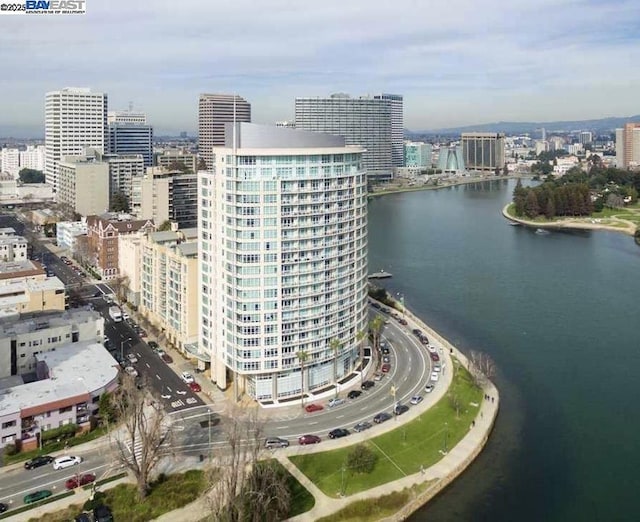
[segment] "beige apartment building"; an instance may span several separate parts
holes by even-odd
[[[91,155],[82,155],[80,156],[67,156],[60,161],[57,166],[57,199],[58,203],[69,205],[74,211],[83,216],[101,214],[109,209],[110,197],[110,178],[109,163],[98,161]]]
[[[153,324],[162,330],[168,342],[186,354],[185,345],[196,343],[198,336],[198,286],[197,229],[185,229],[178,231],[149,232],[142,240],[141,246],[140,303],[139,311]]]
[[[118,235],[118,250],[119,254],[118,259],[119,274],[123,281],[124,285],[123,290],[126,293],[127,301],[136,306],[140,306],[140,276],[141,272],[140,268],[142,261],[142,241],[145,234],[141,233]]]
[[[56,277],[47,277],[45,270],[36,262],[26,260],[0,263],[0,318],[10,317],[27,313],[47,311],[64,311],[66,307],[66,296],[64,284]]]

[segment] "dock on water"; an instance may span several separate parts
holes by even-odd
[[[372,274],[369,274],[368,277],[370,279],[380,279],[391,278],[393,274],[381,270],[378,272],[376,272]]]

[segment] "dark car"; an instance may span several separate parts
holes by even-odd
[[[391,367],[389,363],[384,363],[381,368],[381,370],[383,373],[387,373],[390,371]]]
[[[372,427],[371,423],[366,421],[362,421],[357,424],[353,427],[354,431],[359,432],[365,431],[366,430]]]
[[[420,338],[422,335],[422,331],[420,329],[414,328],[412,331],[413,334]]]
[[[434,362],[438,362],[440,359],[437,353],[432,352],[430,353],[430,357]]]
[[[401,318],[397,321],[402,325],[404,326],[408,325],[408,323],[405,319]]]
[[[362,393],[360,390],[352,390],[347,394],[348,399],[355,399],[359,397]]]
[[[73,477],[68,479],[65,483],[65,487],[70,490],[94,482],[96,478],[95,474],[89,473],[88,474],[84,474],[78,477]]]
[[[164,362],[168,364],[174,363],[172,357],[165,352],[160,356],[163,361]]]
[[[397,404],[394,408],[393,412],[396,416],[401,415],[406,412],[409,411],[409,407],[407,405],[403,404]]]
[[[8,509],[8,508],[7,504],[1,503],[0,504],[0,513],[3,513],[7,511]]]
[[[364,390],[368,390],[373,387],[375,386],[375,382],[370,380],[369,380],[362,382],[361,388]]]
[[[32,459],[25,462],[23,467],[28,470],[43,466],[52,463],[54,459],[53,457],[46,455],[42,456],[37,456]]]
[[[341,428],[337,428],[332,430],[328,433],[329,437],[329,438],[334,439],[344,437],[349,435],[350,433],[347,429]]]
[[[94,522],[113,522],[113,516],[111,510],[108,506],[104,505],[100,505],[93,509]]]
[[[379,424],[384,422],[392,418],[392,415],[386,412],[381,412],[376,415],[373,420],[375,424],[376,423]]]
[[[284,448],[289,446],[289,441],[285,439],[277,437],[267,437],[265,440],[265,448],[270,449],[280,448]]]
[[[92,522],[92,520],[89,515],[90,514],[85,513],[81,513],[74,518],[74,522]]]
[[[377,302],[372,302],[371,305],[372,306],[377,309],[380,309],[381,307],[381,305]]]
[[[146,344],[153,350],[156,351],[159,347],[158,343],[154,341],[150,341]]]
[[[390,349],[387,347],[383,347],[381,350],[382,354],[385,355],[389,355],[390,353]]]
[[[49,490],[40,490],[26,495],[23,499],[24,504],[34,503],[52,496],[52,492]]]
[[[298,441],[300,445],[316,444],[321,442],[321,438],[315,435],[304,435],[300,437],[299,437]]]

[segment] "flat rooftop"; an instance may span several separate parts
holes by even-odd
[[[62,311],[28,314],[12,320],[7,319],[2,323],[0,323],[0,338],[42,330],[48,328],[52,328],[72,324],[85,323],[98,320],[102,317],[98,312],[87,307]]]
[[[90,394],[109,385],[117,379],[119,370],[118,363],[101,344],[92,342],[72,343],[58,348],[54,351],[36,355],[36,360],[45,362],[49,369],[49,378],[25,384],[15,385],[15,377],[0,380],[0,416],[19,413],[25,409],[42,407],[48,404],[78,396]]]

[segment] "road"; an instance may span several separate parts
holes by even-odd
[[[157,355],[126,321],[113,322],[108,314],[109,303],[101,296],[113,293],[106,284],[87,283],[36,240],[33,246],[34,255],[44,254],[44,261],[65,284],[72,285],[80,296],[105,317],[105,332],[112,350],[121,351],[124,357],[133,352],[139,360],[134,365],[142,377],[142,382],[160,397],[174,424],[171,445],[166,448],[168,453],[204,455],[212,449],[221,450],[225,444],[224,424],[227,411],[225,404],[208,405],[184,383],[174,370]],[[391,350],[391,371],[359,397],[334,408],[328,408],[329,396],[317,401],[309,400],[305,403],[321,403],[325,409],[309,414],[298,405],[260,410],[266,436],[283,437],[295,443],[302,434],[316,434],[325,440],[329,431],[338,427],[350,429],[360,421],[370,421],[379,412],[391,412],[395,402],[407,404],[413,395],[426,395],[424,389],[429,380],[432,364],[427,351],[410,331],[382,312],[372,308],[370,314],[381,314],[386,321],[382,337]],[[119,471],[113,468],[115,460],[109,450],[107,445],[101,448],[73,448],[69,453],[80,455],[85,461],[76,468],[55,471],[49,466],[30,471],[19,469],[0,474],[0,500],[13,506],[21,505],[24,494],[40,489],[51,489],[55,493],[64,489],[64,481],[77,472],[94,472],[98,477]],[[360,388],[360,376],[341,386],[339,396],[345,398],[349,390]],[[13,226],[18,233],[22,223],[0,216],[0,226]],[[374,435],[377,431],[375,426],[368,432]]]

